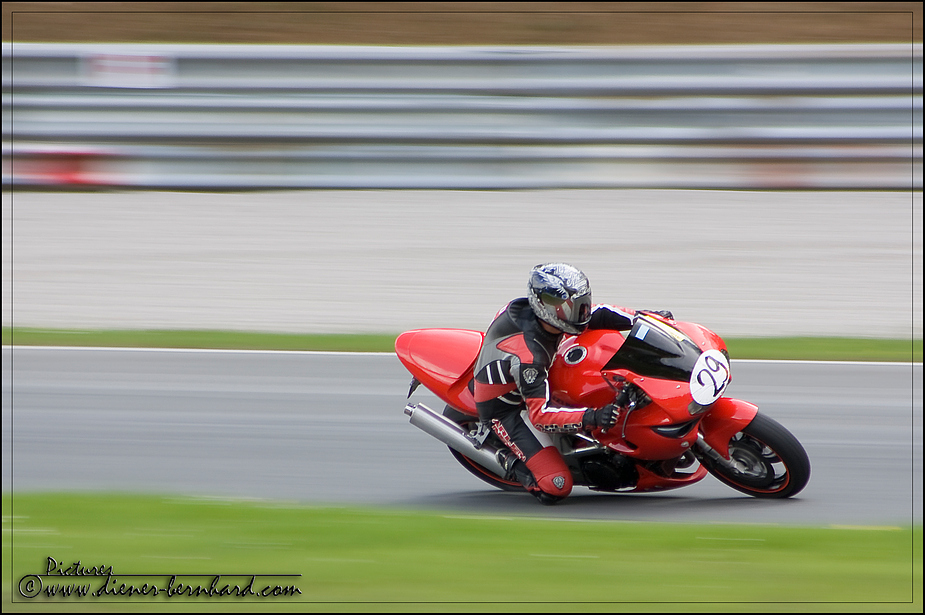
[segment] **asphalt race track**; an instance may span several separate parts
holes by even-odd
[[[798,497],[783,501],[763,501],[739,494],[710,477],[692,487],[660,494],[606,496],[577,487],[570,500],[553,507],[540,506],[531,496],[501,492],[482,483],[458,466],[442,444],[409,425],[403,411],[409,376],[394,356],[383,354],[296,353],[4,347],[3,352],[3,490],[117,490],[211,497],[265,498],[317,504],[364,504],[445,510],[479,514],[686,522],[753,522],[810,525],[892,525],[922,522],[922,365],[733,361],[734,379],[726,394],[757,403],[763,412],[780,421],[802,441],[813,463],[810,483]],[[421,388],[413,399],[441,409],[435,398]]]

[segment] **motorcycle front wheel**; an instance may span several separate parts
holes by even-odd
[[[449,447],[448,449],[455,459],[467,470],[481,480],[495,487],[506,491],[517,492],[523,492],[527,490],[516,480],[507,480],[477,463],[468,457]],[[477,419],[459,411],[448,405],[444,410],[443,415],[461,426],[465,429],[471,431],[477,427]],[[493,433],[486,442],[491,444],[502,449],[503,445]]]
[[[759,413],[744,429],[731,438],[728,445],[730,458],[736,468],[724,465],[704,454],[697,452],[698,459],[717,479],[736,490],[758,498],[784,498],[796,495],[807,485],[810,475],[810,461],[802,445],[789,431],[776,421]]]

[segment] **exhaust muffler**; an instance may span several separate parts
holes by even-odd
[[[503,477],[507,472],[499,461],[497,455],[498,450],[489,445],[484,444],[477,449],[474,440],[464,429],[454,422],[422,404],[407,404],[404,410],[405,414],[409,416],[411,424],[439,440],[451,448],[476,462],[485,468]]]

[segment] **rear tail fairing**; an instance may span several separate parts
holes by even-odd
[[[395,343],[396,355],[409,372],[428,389],[449,405],[473,416],[477,416],[474,398],[468,386],[472,376],[472,370],[481,348],[485,333],[477,331],[458,329],[419,329],[405,332],[398,336]]]

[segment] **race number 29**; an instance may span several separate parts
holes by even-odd
[[[706,406],[716,401],[722,394],[730,380],[730,370],[728,360],[720,351],[712,349],[705,351],[698,359],[691,374],[690,388],[693,399],[696,403]]]

